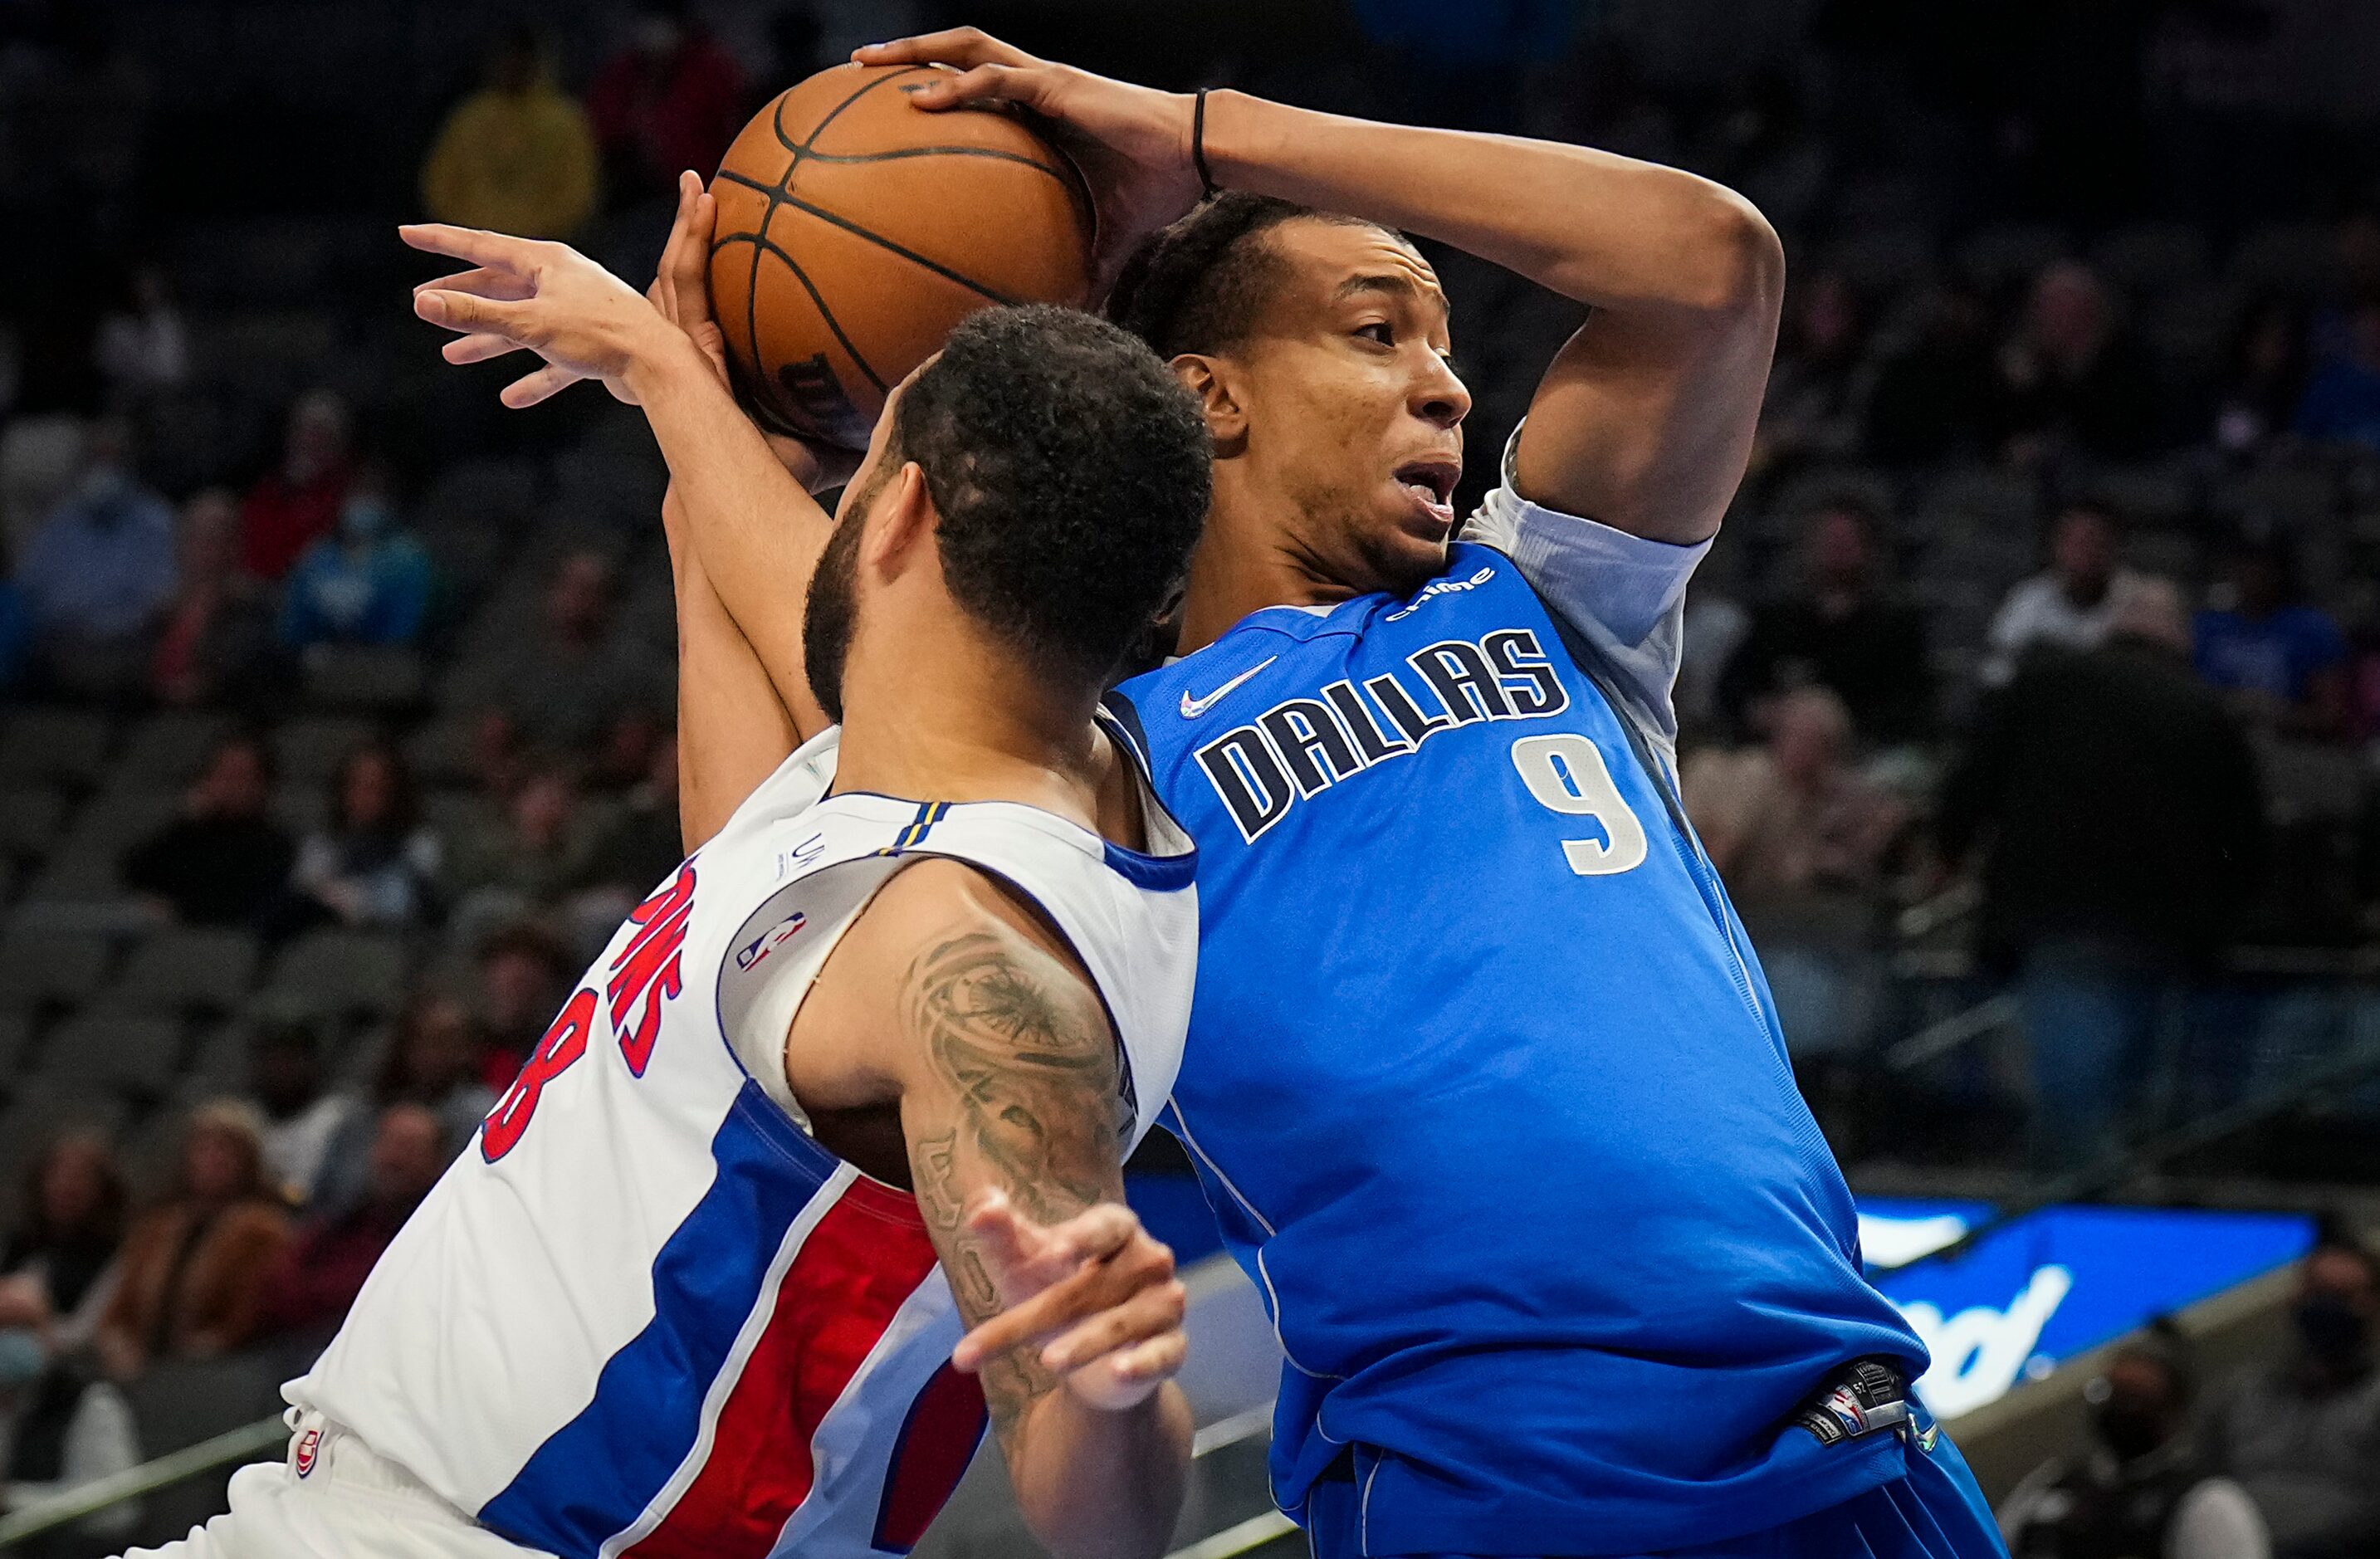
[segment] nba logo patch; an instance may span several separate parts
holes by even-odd
[[[308,1429],[300,1435],[294,1448],[293,1463],[296,1473],[301,1479],[307,1477],[316,1466],[321,1438],[321,1430],[317,1427]]]

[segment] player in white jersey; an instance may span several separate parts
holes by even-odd
[[[1156,1553],[1178,1514],[1190,1424],[1177,1388],[1183,1295],[1166,1253],[1122,1205],[1120,1164],[1170,1090],[1187,1017],[1196,936],[1195,855],[1144,787],[1115,807],[1090,779],[1115,761],[1095,713],[1102,683],[1177,583],[1208,501],[1206,433],[1192,402],[1134,339],[1087,315],[1045,308],[981,313],[898,391],[833,524],[796,493],[775,530],[816,554],[806,596],[779,615],[806,646],[808,686],[770,703],[802,744],[783,761],[735,680],[753,667],[680,536],[682,490],[775,457],[729,400],[715,363],[656,309],[570,250],[447,228],[407,237],[480,268],[431,286],[418,310],[436,323],[496,328],[643,404],[673,467],[673,559],[679,571],[689,859],[621,925],[468,1150],[385,1254],[330,1349],[288,1392],[295,1432],[286,1462],[240,1472],[229,1512],[176,1546],[187,1555],[383,1553],[852,1556],[907,1551],[956,1482],[990,1417],[1028,1521],[1060,1553]]]

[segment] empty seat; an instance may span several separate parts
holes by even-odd
[[[191,1009],[228,1012],[239,1005],[252,984],[260,956],[255,937],[245,930],[212,928],[176,928],[160,932],[138,946],[103,996],[108,1009],[120,1013],[176,1013]]]
[[[107,968],[112,949],[106,938],[97,936],[18,929],[0,937],[0,1009],[23,1009],[45,1001],[79,1002],[95,991]]]
[[[410,708],[421,702],[427,676],[422,657],[410,647],[329,644],[312,646],[303,658],[307,697],[314,705],[334,709],[391,711]]]
[[[66,1091],[79,1088],[128,1090],[145,1094],[162,1094],[173,1078],[182,1048],[180,1023],[170,1017],[87,1012],[67,1021],[47,1038],[36,1080]]]
[[[104,764],[112,733],[112,723],[104,713],[77,710],[25,709],[11,716],[0,735],[0,781],[55,780],[81,786],[95,783]]]
[[[17,785],[0,790],[0,855],[38,857],[45,853],[56,843],[65,811],[64,798],[58,791],[45,785]]]
[[[2119,228],[2107,234],[2092,249],[2092,262],[2109,281],[2129,292],[2155,291],[2204,277],[2209,266],[2208,246],[2204,234],[2199,227],[2179,223],[2141,223]]]
[[[232,728],[229,717],[209,711],[169,711],[151,716],[132,729],[114,766],[115,772],[152,790],[174,790],[193,775],[213,747]]]
[[[289,945],[274,962],[266,993],[271,1000],[324,1014],[365,1013],[384,1014],[396,1010],[404,998],[408,962],[403,940],[392,936],[328,929],[310,933]]]
[[[283,724],[273,735],[283,780],[293,785],[320,786],[330,783],[339,763],[352,750],[375,736],[377,728],[372,721],[348,716],[318,716],[295,719]]]

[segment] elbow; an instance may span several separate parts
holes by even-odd
[[[1700,313],[1730,319],[1765,318],[1772,321],[1780,313],[1787,265],[1782,242],[1772,225],[1750,201],[1726,188],[1697,179],[1697,196],[1686,251],[1692,262],[1679,268],[1681,300]]]

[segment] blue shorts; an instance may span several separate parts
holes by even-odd
[[[1962,1457],[1946,1433],[1939,1433],[1928,1451],[1910,1450],[1908,1475],[1780,1527],[1658,1555],[1627,1555],[1623,1559],[2007,1559],[2007,1552],[1991,1512]],[[1326,1480],[1314,1486],[1306,1509],[1315,1559],[1364,1559],[1356,1487],[1352,1481]]]

